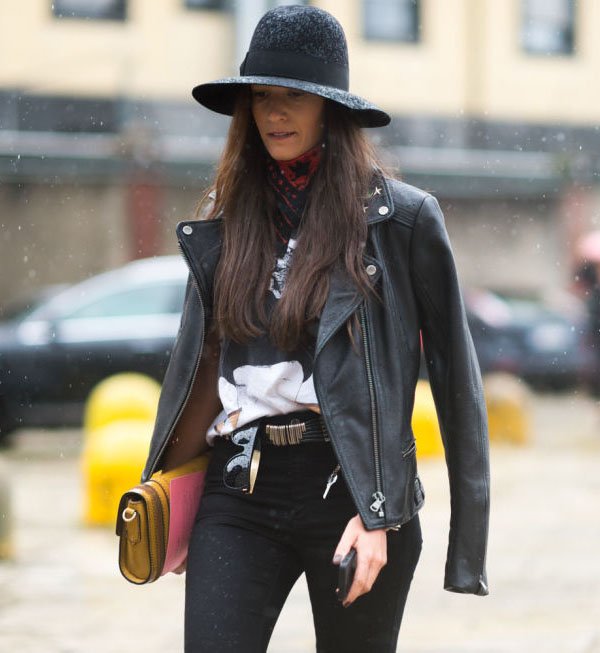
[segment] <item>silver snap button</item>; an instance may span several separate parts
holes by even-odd
[[[389,212],[389,208],[386,206],[381,206],[378,210],[379,214],[383,216],[384,215],[385,215]]]
[[[373,276],[376,273],[377,269],[375,265],[371,264],[366,267],[366,272],[369,276]]]
[[[186,225],[182,228],[182,232],[186,235],[189,235],[193,233],[193,229],[190,225]]]

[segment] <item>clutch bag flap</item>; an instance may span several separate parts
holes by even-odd
[[[203,489],[209,454],[205,454],[168,472],[156,472],[148,481],[133,488],[122,496],[118,509],[116,532],[120,539],[119,548],[119,567],[122,574],[128,581],[137,584],[152,582],[162,575],[178,567],[186,558],[189,538]]]

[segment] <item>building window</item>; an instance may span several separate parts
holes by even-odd
[[[74,18],[95,19],[118,20],[125,20],[126,16],[126,0],[55,0],[52,3],[52,11],[54,16],[58,18]]]
[[[185,6],[190,9],[198,9],[221,10],[229,9],[228,4],[229,6],[228,0],[185,0]]]
[[[573,54],[574,48],[575,0],[523,0],[522,7],[521,40],[523,49],[527,52],[533,54],[558,55]]]
[[[369,40],[377,40],[413,43],[419,41],[420,36],[419,21],[419,0],[363,0],[363,15],[364,37]]]
[[[309,0],[270,0],[271,7],[287,5],[295,4],[300,5],[305,5],[305,6],[310,4]]]
[[[233,8],[235,9],[236,4],[246,0],[184,0],[186,8],[193,9],[226,10]],[[269,0],[267,6],[270,8],[283,5],[296,4],[308,5],[310,0]]]

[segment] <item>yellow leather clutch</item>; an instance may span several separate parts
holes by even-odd
[[[210,456],[208,452],[168,472],[157,471],[147,482],[140,484],[123,494],[119,504],[116,526],[116,533],[119,538],[119,568],[125,579],[135,584],[151,583],[166,573],[175,569],[185,561],[189,539],[204,485],[204,479]]]

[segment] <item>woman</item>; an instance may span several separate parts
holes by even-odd
[[[178,239],[191,271],[181,326],[165,379],[144,480],[160,467],[170,469],[213,445],[213,453],[187,559],[185,634],[186,651],[265,651],[276,619],[295,580],[305,572],[313,611],[318,651],[338,653],[394,651],[407,594],[422,545],[417,512],[425,499],[416,471],[415,444],[410,423],[420,359],[421,332],[445,444],[452,496],[452,512],[445,588],[455,592],[486,594],[485,556],[488,513],[488,466],[486,416],[479,371],[467,325],[450,247],[437,201],[424,192],[384,176],[360,128],[387,125],[389,115],[348,91],[347,44],[341,27],[331,15],[314,7],[286,6],[269,11],[258,24],[239,76],[196,86],[192,94],[204,106],[233,117],[206,220],[179,224]],[[354,547],[357,572],[343,603],[336,599],[339,561]]]

